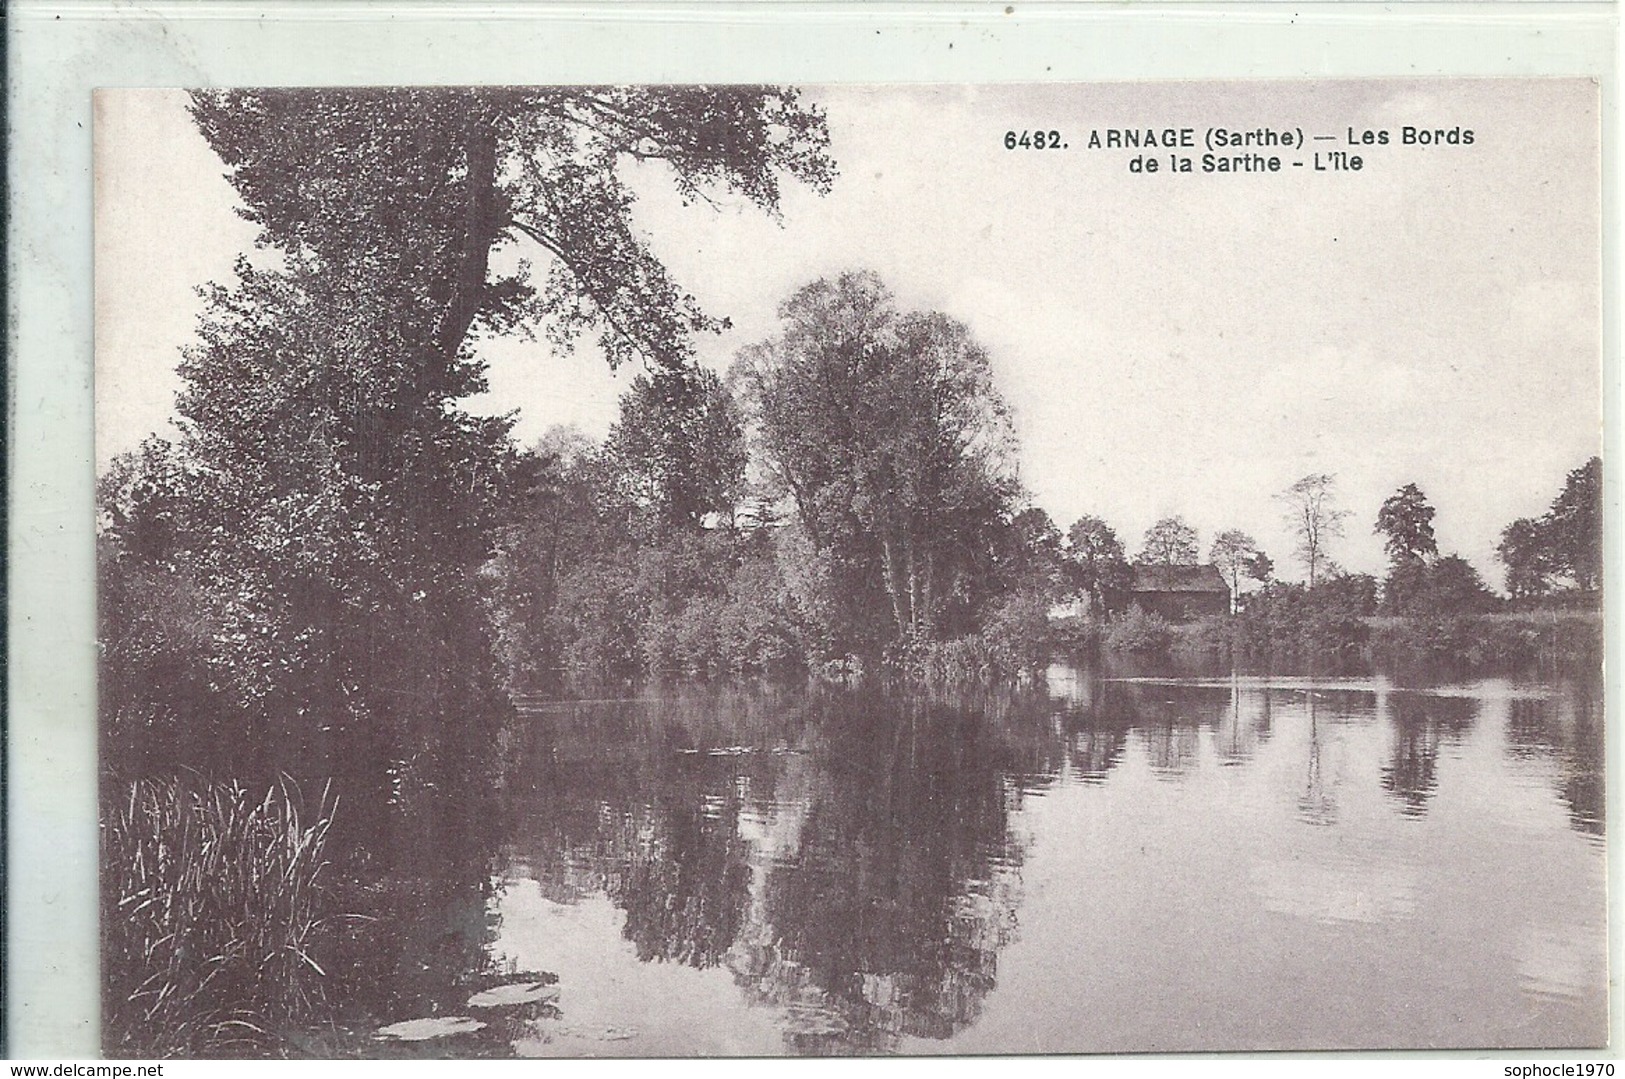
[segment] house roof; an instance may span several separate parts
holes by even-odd
[[[1212,564],[1190,565],[1142,565],[1133,566],[1133,592],[1143,592],[1228,593],[1228,586],[1218,568]]]

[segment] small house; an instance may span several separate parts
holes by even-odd
[[[1174,622],[1184,622],[1211,615],[1227,615],[1230,610],[1230,590],[1218,568],[1212,564],[1189,565],[1142,565],[1134,565],[1130,604]]]

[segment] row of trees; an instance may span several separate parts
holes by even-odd
[[[1562,490],[1543,517],[1514,521],[1502,533],[1498,554],[1506,569],[1506,589],[1515,599],[1569,592],[1594,599],[1601,584],[1601,461],[1595,457],[1569,474]],[[1490,594],[1474,568],[1459,555],[1440,555],[1432,523],[1437,513],[1417,484],[1408,482],[1380,505],[1373,531],[1382,537],[1390,568],[1379,589],[1384,610],[1398,612],[1427,608],[1433,600],[1479,608]],[[1330,556],[1331,541],[1343,537],[1350,513],[1338,505],[1333,475],[1311,473],[1276,496],[1284,508],[1284,521],[1297,540],[1296,555],[1303,566],[1309,590],[1329,579],[1348,576]],[[1248,579],[1266,585],[1273,579],[1273,563],[1246,532],[1231,529],[1218,533],[1206,557],[1221,571],[1237,601]],[[1136,562],[1151,565],[1187,565],[1199,562],[1199,534],[1179,516],[1161,519],[1146,531]],[[1098,518],[1080,520],[1074,544],[1113,563],[1098,576],[1127,573],[1127,563],[1115,534]]]
[[[1330,574],[1339,572],[1329,553],[1330,540],[1343,535],[1343,525],[1349,513],[1337,506],[1334,476],[1313,473],[1299,480],[1275,497],[1283,508],[1284,521],[1297,540],[1296,554],[1303,565],[1310,589]],[[1207,554],[1207,561],[1219,569],[1229,587],[1233,602],[1239,603],[1248,582],[1264,585],[1274,580],[1275,563],[1250,534],[1238,529],[1225,529],[1216,534]],[[1144,565],[1196,565],[1202,560],[1198,531],[1178,515],[1157,520],[1146,532],[1134,561]],[[1111,570],[1126,582],[1129,568],[1121,543],[1100,518],[1085,517],[1089,548],[1113,553],[1117,564]],[[1109,612],[1115,608],[1105,595],[1094,592],[1099,608]]]
[[[1594,457],[1568,474],[1563,487],[1544,517],[1514,521],[1502,531],[1497,553],[1506,570],[1505,587],[1515,600],[1568,594],[1585,603],[1594,603],[1600,595],[1602,547],[1600,458]],[[1484,606],[1488,591],[1474,569],[1460,556],[1440,554],[1433,527],[1434,509],[1416,484],[1407,484],[1384,502],[1377,517],[1375,531],[1382,535],[1391,566],[1383,588],[1384,606],[1393,610],[1458,610]]]

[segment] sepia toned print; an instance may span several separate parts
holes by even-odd
[[[1597,86],[1575,79],[907,87],[654,86],[100,92],[96,101],[98,491],[104,1048],[111,1056],[431,1057],[1091,1053],[1603,1045],[1608,1021],[1601,561],[1600,204]]]

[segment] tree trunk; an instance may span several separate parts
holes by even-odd
[[[908,582],[909,618],[909,628],[911,633],[918,637],[920,629],[920,598],[921,594],[913,541],[908,541],[906,559]]]
[[[899,574],[891,540],[887,537],[882,537],[883,573],[883,581],[892,605],[895,623],[900,634],[906,634],[908,626],[902,606],[898,581]]]
[[[497,140],[493,119],[484,107],[472,106],[465,121],[465,150],[467,174],[463,191],[464,213],[462,246],[452,271],[452,292],[436,328],[427,381],[429,390],[444,392],[450,387],[450,373],[461,345],[484,302],[489,255],[500,228],[496,194]]]
[[[934,551],[928,550],[926,556],[926,570],[924,580],[923,615],[927,626],[935,626],[935,574]]]

